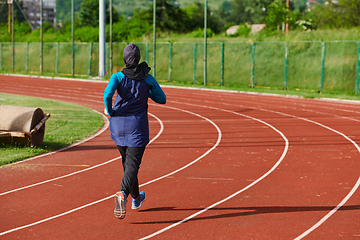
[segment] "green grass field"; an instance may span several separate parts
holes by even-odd
[[[319,30],[310,32],[292,31],[287,35],[283,34],[276,36],[265,36],[261,34],[253,34],[248,37],[228,37],[221,35],[208,38],[207,79],[207,86],[204,86],[204,44],[202,38],[194,38],[187,34],[182,35],[167,33],[161,33],[157,39],[156,58],[156,79],[165,84],[191,85],[197,87],[213,87],[254,91],[249,86],[252,78],[252,44],[255,43],[253,76],[257,89],[266,89],[279,90],[284,88],[286,76],[288,90],[282,94],[287,94],[291,91],[309,93],[313,92],[320,97],[326,94],[335,95],[346,95],[350,98],[359,99],[359,94],[355,95],[357,74],[359,72],[360,66],[357,56],[359,50],[360,28],[353,29]],[[66,43],[44,42],[44,71],[42,75],[51,76],[71,76],[71,43]],[[75,77],[80,78],[94,77],[98,76],[99,47],[97,43],[75,43],[75,62],[74,67]],[[40,44],[35,42],[17,42],[15,46],[15,72],[25,74],[39,74],[40,56],[39,50]],[[12,45],[8,42],[0,43],[0,73],[12,73]],[[147,61],[150,67],[153,68],[153,48],[151,36],[145,36],[133,42],[139,46],[142,56],[141,61]],[[121,71],[124,66],[122,52],[127,43],[113,43],[113,72]],[[285,72],[285,47],[288,43],[288,59],[287,76]],[[106,55],[107,59],[106,66],[108,74],[110,65],[109,58],[109,44]],[[326,54],[323,69],[322,67],[322,53],[325,42]],[[323,95],[318,94],[321,86],[321,78],[323,82]],[[170,42],[172,46],[172,53],[170,59]],[[224,55],[222,55],[222,43],[224,47]],[[222,56],[224,61],[222,76]],[[103,78],[109,80],[109,74]],[[324,73],[323,78],[321,76],[322,69]],[[224,86],[220,86],[223,79]]]
[[[275,88],[283,88],[285,79],[285,43],[288,48],[287,86],[289,90],[301,89],[319,92],[322,78],[324,92],[331,93],[343,93],[354,94],[356,83],[357,64],[358,43],[354,41],[331,41],[327,42],[313,41],[284,42],[279,41],[275,42],[255,42],[253,75],[256,86]],[[245,87],[250,85],[252,73],[252,42],[208,42],[207,57],[207,85],[219,85],[222,81],[226,87]],[[158,42],[156,50],[156,79],[183,84],[195,83],[195,85],[202,85],[204,77],[204,46],[202,42]],[[44,43],[44,74],[52,76],[71,76],[72,63],[71,58],[71,43]],[[76,51],[75,57],[74,72],[76,77],[98,76],[98,43],[92,43],[92,52],[90,43],[77,43],[75,47]],[[26,74],[39,73],[39,47],[37,43],[17,43],[15,54],[15,72]],[[0,66],[0,72],[7,73],[12,73],[12,49],[11,44],[3,44],[2,51],[2,59]],[[120,71],[124,66],[122,58],[122,53],[125,43],[113,43],[113,72]],[[151,68],[153,64],[153,48],[151,43],[143,42],[138,42],[142,55],[141,61],[147,61]],[[322,53],[325,42],[326,46],[326,53],[323,70],[324,74],[321,79],[322,65]],[[110,65],[108,51],[106,67],[108,73]],[[170,55],[170,43],[172,44],[172,52]],[[222,43],[224,48],[222,56]]]
[[[97,132],[104,124],[102,116],[98,113],[90,109],[73,104],[50,100],[0,93],[0,104],[3,105],[33,107],[41,108],[44,112],[52,114],[48,121],[47,119],[44,139],[42,145],[38,147],[25,147],[1,144],[0,145],[0,166],[10,163],[25,159],[30,157],[59,149],[83,139]]]

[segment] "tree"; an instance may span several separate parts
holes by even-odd
[[[149,21],[148,19],[150,19],[152,15],[153,14],[149,14],[147,10],[143,10],[139,11],[138,9],[135,9],[133,17],[127,20],[124,19],[123,15],[119,18],[119,22],[115,23],[113,27],[113,41],[121,42],[125,42],[132,41],[137,38],[150,33],[152,32],[152,26]],[[107,30],[108,32],[108,27]]]
[[[95,27],[99,26],[99,1],[97,0],[83,0],[81,4],[81,6],[79,14],[80,20],[80,24],[83,26],[90,26]]]
[[[222,26],[223,30],[225,30],[229,27],[236,25],[233,21],[229,21],[229,19],[231,11],[231,6],[230,2],[226,1],[224,1],[220,6],[219,4],[218,10],[214,12],[215,17],[218,19],[220,25]]]
[[[186,24],[183,23],[188,21],[186,13],[180,8],[181,7],[171,5],[168,0],[157,0],[157,7],[156,16],[159,21],[158,22],[158,26],[163,30],[167,31],[182,32],[186,32]]]
[[[327,3],[323,4],[317,4],[314,9],[313,9],[307,14],[307,18],[312,18],[318,28],[349,28],[353,27],[360,26],[360,0],[339,0],[337,3],[332,1],[328,1]]]
[[[298,11],[301,13],[305,12],[305,11],[307,7],[306,2],[307,4],[307,0],[294,0],[293,2],[289,2],[294,4],[294,9],[300,10]]]
[[[5,23],[8,22],[8,5],[6,0],[0,0],[0,21],[1,23]]]
[[[268,6],[274,1],[272,0],[242,0],[244,1],[245,11],[245,15],[246,17],[245,21],[249,21],[251,23],[256,24],[260,24],[264,23],[266,17],[268,13],[267,14]]]
[[[339,0],[338,4],[334,3],[329,4],[329,5],[334,7],[339,13],[342,19],[343,17],[344,26],[347,27],[360,26],[360,0]]]
[[[277,29],[278,33],[279,33],[279,26],[286,22],[288,11],[288,10],[285,3],[281,0],[275,0],[275,1],[271,3],[268,7],[268,15],[265,19],[265,22],[268,29],[272,30]]]
[[[185,11],[189,19],[187,23],[186,24],[188,27],[188,31],[193,31],[195,30],[204,28],[204,5],[201,3],[197,2],[191,5],[190,5],[185,8]],[[220,20],[216,17],[216,15],[211,14],[211,10],[208,6],[207,11],[207,27],[212,30],[211,31],[215,33],[219,33],[221,30]]]
[[[7,0],[0,0],[0,23],[3,23],[8,22],[8,5]],[[20,23],[26,21],[18,6],[18,4],[14,3],[14,12],[15,20]],[[23,6],[23,2],[22,1],[18,1],[18,2],[21,8]]]
[[[237,24],[248,22],[252,21],[251,20],[251,16],[250,15],[246,10],[245,4],[246,4],[244,0],[233,0],[235,1],[231,2],[231,9],[229,19],[230,22],[234,22]]]
[[[71,18],[71,1],[69,0],[63,1],[65,0],[56,0],[56,11],[55,15],[56,15],[57,22],[65,22],[66,18]],[[82,0],[74,0],[74,11],[76,12],[80,10],[80,8]]]
[[[264,23],[265,19],[267,15],[267,8],[269,4],[273,2],[273,0],[234,0],[230,2],[230,9],[226,17],[226,23],[233,22],[237,24],[244,23],[252,23],[257,24]],[[220,12],[218,15],[226,13],[223,9],[223,13]]]
[[[81,26],[90,26],[94,27],[99,26],[99,0],[83,0],[81,4],[81,8],[79,14],[80,22]],[[106,22],[109,23],[110,21],[110,17],[109,4],[107,0],[106,3]],[[113,6],[112,12],[113,10],[113,21],[114,23],[118,21],[119,20],[119,16],[114,7]]]

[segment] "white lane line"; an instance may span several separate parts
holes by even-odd
[[[211,205],[180,221],[149,235],[142,238],[139,240],[143,240],[151,238],[156,236],[162,233],[183,223],[188,221],[205,212],[231,199],[243,192],[247,190],[255,185],[272,173],[280,164],[283,160],[284,159],[289,147],[289,142],[288,140],[283,133],[270,124],[263,121],[259,119],[255,118],[242,114],[228,110],[216,108],[214,107],[204,106],[186,103],[183,103],[188,105],[197,106],[214,109],[222,111],[228,112],[248,118],[259,122],[266,125],[271,128],[278,133],[284,139],[285,143],[284,151],[279,159],[271,169],[264,174],[259,178],[244,188],[238,191],[222,200]]]
[[[55,178],[47,180],[37,183],[26,186],[8,191],[6,192],[0,193],[0,196],[8,194],[14,192],[30,188],[36,186],[37,186],[54,181],[68,177],[81,173],[97,168],[115,161],[121,158],[121,156],[117,157],[105,162],[88,168],[81,170],[68,174]],[[150,113],[148,114],[150,115],[156,119],[160,124],[160,129],[156,136],[150,140],[149,144],[156,140],[161,134],[163,132],[164,126],[161,120],[154,115]],[[36,158],[46,156],[52,154],[56,152],[63,151],[71,147],[73,147],[82,143],[86,141],[84,140],[82,141],[64,148],[57,151],[42,155],[30,159],[28,160],[32,160]],[[108,128],[109,124],[109,120],[103,115],[104,119],[106,119],[106,126],[103,127],[103,131],[99,131],[97,134],[86,140],[87,141],[97,136],[103,132],[104,130]]]
[[[80,95],[88,98],[79,98],[73,97],[71,92],[67,93],[63,93],[68,95],[59,95],[59,92],[61,91],[56,91],[53,89],[50,90],[52,91],[48,91],[44,92],[40,90],[36,90],[32,93],[36,92],[39,94],[45,95],[47,96],[63,98],[71,99],[75,99],[83,101],[99,103],[102,103],[103,105],[103,101],[92,99],[89,98],[93,98],[95,94],[90,95],[82,94]],[[4,87],[7,89],[11,91],[18,91],[22,90],[20,88],[12,87]],[[101,95],[100,94],[96,94],[98,99],[102,99]],[[10,93],[4,92],[7,94],[13,94],[15,93]],[[52,92],[56,92],[58,94],[52,94]],[[33,97],[37,97],[35,96],[30,96]],[[85,89],[86,91],[89,89]],[[49,100],[53,100],[55,99],[51,99]],[[31,88],[28,86],[27,86],[27,87]],[[62,88],[61,90],[63,91]],[[74,90],[73,92],[75,92]],[[57,101],[56,99],[55,101]]]
[[[309,234],[317,228],[322,224],[329,218],[339,209],[343,206],[345,205],[345,204],[356,191],[359,188],[360,184],[360,176],[357,181],[351,190],[344,198],[340,203],[321,219],[314,225],[295,239],[296,240],[297,240],[301,239]],[[329,130],[343,137],[347,140],[354,145],[358,152],[360,153],[360,148],[358,144],[343,133],[336,130],[328,126],[322,124],[318,122],[308,119],[289,114],[271,110],[257,108],[260,110],[274,113],[290,117],[295,118],[312,123],[319,126]]]
[[[299,240],[303,238],[309,234],[317,228],[322,224],[329,218],[346,203],[359,187],[360,185],[360,176],[359,178],[355,185],[346,197],[333,209],[321,219],[314,225],[306,231],[294,239],[295,240]]]
[[[232,181],[235,179],[225,178],[209,178],[193,177],[187,177],[187,179],[196,180],[205,180],[220,181]]]
[[[170,173],[158,178],[152,180],[139,186],[145,186],[154,182],[158,181],[167,177],[183,170],[194,164],[206,156],[218,146],[221,140],[222,136],[221,130],[219,128],[216,124],[209,119],[198,114],[185,110],[167,106],[163,106],[159,105],[162,107],[168,108],[180,111],[194,115],[207,121],[213,125],[216,129],[218,132],[218,137],[217,141],[213,146],[212,148],[211,148],[202,155],[193,161],[186,165]]]
[[[80,94],[84,97],[88,97],[84,100],[88,100],[89,96],[91,98],[95,96],[97,96],[102,99],[103,95],[101,92],[96,92],[92,89],[78,88],[72,88],[66,89],[64,88],[60,89],[56,89],[48,87],[31,86],[27,86],[25,87],[33,93],[47,94],[45,95],[48,95],[54,93],[62,93],[70,96],[73,94],[79,95]],[[13,91],[19,91],[22,89],[20,88],[9,85],[6,85],[1,88]],[[83,93],[86,92],[86,94]],[[74,90],[77,89],[79,90]],[[65,95],[60,95],[63,96]]]
[[[305,111],[319,114],[332,116],[333,117],[341,118],[357,122],[360,122],[360,120],[350,117],[342,116],[331,113],[326,113],[318,111],[308,109],[304,108],[290,107],[286,107],[289,109],[293,109],[297,111],[302,110],[300,111]],[[355,113],[360,113],[360,112],[352,111],[339,108],[337,109],[332,108],[328,107],[315,106],[318,108],[322,108],[330,110],[336,110],[337,112],[341,111]],[[303,107],[306,107],[311,104],[306,105],[304,104],[298,104]],[[271,107],[271,102],[270,104],[266,103],[260,103],[263,105],[270,105]],[[273,103],[279,103],[274,101],[273,101]]]
[[[156,136],[149,141],[149,145],[150,144],[153,142],[163,133],[164,129],[164,125],[161,119],[160,119],[154,115],[149,112],[148,113],[148,114],[157,120],[160,125],[160,129]]]
[[[313,231],[323,223],[329,218],[340,208],[345,205],[345,204],[360,186],[360,176],[359,178],[351,190],[339,204],[333,209],[314,225],[302,234],[296,238],[294,239],[297,240],[301,239],[306,236]],[[295,118],[312,123],[329,130],[336,133],[340,135],[353,144],[359,153],[360,153],[360,149],[359,145],[357,145],[355,141],[354,141],[344,134],[338,131],[327,126],[312,120],[300,117],[293,115],[280,112],[266,109],[258,108],[254,108],[262,111],[269,112],[290,117]],[[225,105],[232,105],[233,107],[233,104],[228,104],[222,103]],[[238,105],[237,106],[245,107],[246,106]]]
[[[0,233],[0,236],[26,228],[46,222],[69,214],[93,205],[104,201],[114,197],[114,195],[112,195],[107,197],[85,205],[79,207],[60,214],[41,220],[30,224],[11,229]],[[216,147],[220,142],[221,136],[221,132],[217,125],[210,120],[198,114],[188,111],[171,107],[163,106],[162,107],[168,108],[177,110],[192,114],[199,117],[204,119],[211,123],[217,129],[218,133],[218,139]],[[141,185],[139,186],[141,187],[162,179],[173,174],[180,171],[181,170],[176,170],[171,173],[159,178],[152,180]],[[198,158],[197,157],[197,161],[204,157],[210,153],[209,151],[208,151]],[[191,165],[195,163],[196,159],[194,161],[184,167],[180,168],[182,170]],[[163,130],[163,125],[161,124],[162,127],[160,131],[162,132]],[[215,149],[214,145],[211,149],[213,150]],[[158,134],[156,138],[161,135],[159,134]],[[162,121],[158,118],[155,118],[158,120]]]
[[[197,95],[208,96],[206,92],[216,92],[222,94],[222,93],[226,94],[226,98],[228,98],[228,93],[238,94],[249,95],[253,98],[257,98],[258,96],[271,97],[283,98],[287,101],[298,101],[309,100],[295,95],[287,95],[268,93],[249,92],[247,91],[228,90],[216,89],[199,88],[191,87],[187,87],[173,86],[163,85],[162,87],[175,89],[190,90],[194,90],[198,92]],[[316,102],[320,104],[320,101],[331,103],[335,103],[331,105],[337,105],[343,107],[344,104],[340,103],[345,103],[347,107],[354,108],[358,109],[359,107],[360,101],[356,100],[339,99],[331,98],[315,98]],[[198,93],[202,91],[206,93]],[[274,103],[277,104],[277,102]],[[336,109],[339,110],[341,109]]]
[[[343,206],[345,205],[345,204],[360,186],[360,176],[357,181],[351,190],[339,204],[321,219],[314,225],[295,239],[296,240],[302,239],[302,238],[306,236],[317,228],[322,224],[329,218],[339,209]],[[299,117],[296,118],[298,118],[320,126],[325,128],[336,133],[340,135],[352,143],[358,151],[360,154],[360,148],[356,143],[355,141],[354,141],[344,134],[336,130],[317,122],[307,119]],[[292,115],[284,114],[290,116]],[[295,117],[297,116],[292,116]]]
[[[121,158],[122,157],[118,157],[116,158],[115,158],[103,163],[78,171],[68,174],[55,178],[54,178],[40,182],[15,189],[5,192],[1,193],[0,196],[15,192],[37,186],[48,183],[54,181],[62,179],[68,177],[81,173],[94,169],[107,164],[115,161],[116,160]]]
[[[334,213],[342,206],[346,203],[346,202],[354,193],[359,187],[360,181],[360,177],[358,180],[351,191],[350,192],[337,207],[336,207],[328,214],[323,218],[326,222],[327,217],[328,218]],[[303,234],[307,233],[305,236],[308,234],[316,228],[322,224],[321,220],[317,223],[321,223],[319,224],[315,224],[314,226],[304,233]],[[297,118],[302,119],[306,121],[308,120],[299,117],[286,114],[284,115],[286,115]],[[269,111],[272,112],[272,111],[268,110],[260,109],[259,110]],[[298,238],[300,239],[304,236],[300,235]],[[356,147],[358,148],[357,144],[355,142]],[[283,114],[285,113],[282,113],[278,112],[278,113]],[[318,124],[315,122],[314,122],[314,123]],[[350,141],[352,141],[351,138]],[[196,90],[198,90],[197,88]],[[310,119],[309,121],[311,121]],[[334,131],[336,131],[335,129]],[[301,238],[299,238],[300,236]],[[360,150],[359,151],[360,153]]]

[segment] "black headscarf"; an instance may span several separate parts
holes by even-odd
[[[127,77],[134,80],[141,80],[145,78],[151,69],[147,64],[146,62],[141,62],[143,63],[138,64],[140,60],[140,51],[138,47],[134,44],[130,44],[125,47],[123,54],[123,58],[126,65],[126,66],[122,71],[123,74]]]

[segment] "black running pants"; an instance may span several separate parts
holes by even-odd
[[[122,157],[122,162],[124,173],[121,183],[121,191],[124,191],[127,196],[131,195],[131,197],[135,199],[139,196],[139,192],[138,173],[142,159],[143,154],[145,150],[145,147],[135,147],[117,146],[118,149]]]

